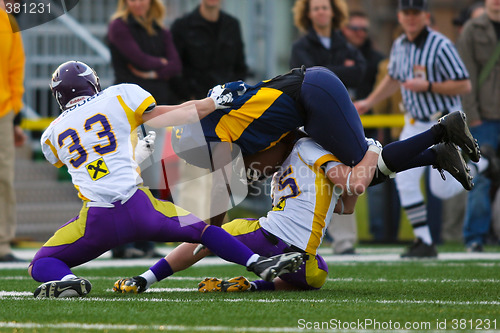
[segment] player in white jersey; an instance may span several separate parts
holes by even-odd
[[[179,106],[157,106],[153,97],[139,86],[126,84],[114,86],[102,91],[96,74],[88,65],[72,60],[59,66],[52,76],[51,89],[63,112],[42,135],[42,148],[47,159],[57,167],[66,165],[84,205],[78,215],[60,228],[35,255],[28,269],[30,274],[36,281],[43,282],[35,291],[34,297],[64,297],[83,296],[90,292],[91,286],[89,280],[75,277],[70,268],[84,263],[115,247],[132,241],[145,240],[168,242],[174,241],[201,242],[222,258],[243,265],[264,279],[271,280],[277,275],[295,271],[302,262],[303,255],[297,252],[268,258],[256,254],[219,227],[209,226],[195,216],[170,202],[156,199],[147,188],[143,188],[136,159],[137,127],[146,122],[153,127],[162,127],[196,121],[202,118],[229,100],[231,96],[223,91],[217,97],[187,102]],[[162,259],[151,268],[152,272],[173,272],[167,260]],[[164,277],[158,273],[158,280]]]
[[[329,178],[325,177],[331,169],[341,164],[336,157],[324,149],[310,138],[302,138],[294,146],[290,154],[286,159],[279,171],[273,175],[271,186],[272,209],[266,216],[259,219],[259,223],[263,229],[305,252],[315,255],[327,228],[337,201],[342,193],[342,188],[333,186]]]
[[[251,284],[254,290],[277,290],[296,289],[305,290],[321,288],[326,280],[328,268],[324,260],[317,252],[329,223],[332,212],[349,214],[353,212],[358,196],[363,193],[368,185],[384,177],[376,174],[381,169],[400,171],[423,164],[434,165],[439,169],[462,171],[454,176],[466,187],[472,186],[465,163],[457,147],[450,143],[439,143],[439,135],[431,130],[407,140],[392,143],[381,150],[381,145],[372,139],[366,139],[369,149],[359,164],[351,168],[339,162],[336,157],[309,138],[302,138],[296,142],[284,139],[274,147],[244,160],[249,170],[262,172],[269,175],[259,166],[282,165],[273,176],[272,189],[273,208],[266,216],[259,219],[237,219],[225,224],[223,228],[257,253],[267,255],[297,251],[307,254],[308,258],[297,272],[283,275],[271,282],[260,280],[250,282],[241,276],[227,281],[214,278],[202,281],[199,286],[199,291],[240,291],[249,289]],[[195,244],[184,243],[177,247],[166,258],[174,269],[185,269],[208,254],[209,250],[202,250]],[[148,277],[152,274],[148,271],[138,276],[119,280],[115,283],[114,291],[126,293],[139,293],[145,291],[153,282]],[[467,129],[461,114],[458,113],[441,121],[444,127],[457,127],[449,125],[461,124],[465,126],[462,131]]]
[[[322,257],[316,254],[331,216],[346,183],[350,184],[351,190],[355,195],[344,197],[336,212],[341,213],[352,213],[358,194],[363,193],[373,177],[376,169],[380,148],[373,144],[359,164],[352,168],[346,166],[339,162],[337,158],[309,138],[301,138],[292,148],[286,143],[280,142],[273,148],[273,152],[282,162],[287,152],[288,156],[273,177],[272,193],[273,199],[273,210],[260,220],[252,219],[237,219],[223,225],[224,229],[250,248],[262,254],[298,252],[307,254],[307,259],[298,272],[283,275],[271,282],[260,280],[252,282],[257,290],[278,289],[318,289],[325,283],[328,272],[328,268]],[[166,257],[174,270],[187,268],[210,253],[209,249],[204,249],[193,255],[197,244],[184,243],[179,246]],[[129,293],[143,292],[152,285],[147,272],[139,277],[118,280],[113,289],[118,292]],[[224,291],[233,291],[247,289],[250,283],[243,276],[225,282]],[[221,284],[221,280],[206,280],[203,285],[211,284],[215,282]],[[346,179],[351,171],[350,182]],[[214,287],[207,287],[208,292]]]

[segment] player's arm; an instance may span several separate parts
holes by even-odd
[[[205,117],[215,110],[216,106],[214,100],[209,97],[203,99],[190,101],[177,105],[162,105],[156,106],[150,111],[145,111],[142,116],[142,118],[146,125],[156,128],[180,125],[195,122]]]
[[[200,100],[194,100],[185,102],[179,105],[171,106],[163,105],[154,107],[150,112],[147,108],[142,117],[144,122],[148,125],[156,128],[181,125],[198,121],[202,119],[217,109],[228,108],[233,101],[233,95],[232,91],[219,85],[211,89],[208,97]],[[235,86],[242,90],[246,88],[244,84]]]
[[[345,165],[341,164],[329,169],[326,174],[329,180],[338,187],[342,189],[342,195],[339,199],[339,204],[343,204],[343,213],[348,214],[353,212],[358,196],[364,193],[371,182],[376,171],[378,158],[380,151],[376,152],[377,151],[368,150],[360,163],[353,167],[352,168]]]

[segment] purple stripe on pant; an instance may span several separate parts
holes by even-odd
[[[179,217],[175,216],[169,217],[154,208],[150,199],[144,191],[139,190],[124,204],[114,202],[115,208],[108,208],[92,207],[88,208],[86,221],[78,220],[78,217],[69,221],[65,226],[71,223],[81,223],[85,230],[84,236],[72,243],[56,246],[45,246],[40,249],[35,256],[32,262],[33,264],[38,258],[53,257],[61,260],[70,267],[77,266],[98,257],[105,252],[117,246],[134,241],[147,240],[161,242],[189,242],[200,243],[201,235],[206,225],[203,221],[191,214]],[[169,202],[162,202],[165,208],[172,210],[175,206]]]

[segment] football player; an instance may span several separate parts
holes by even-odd
[[[189,163],[200,167],[217,169],[227,165],[227,157],[233,149],[226,144],[213,144],[220,142],[238,145],[244,157],[267,150],[281,140],[291,131],[302,126],[312,139],[334,155],[345,165],[352,167],[359,163],[368,149],[361,121],[345,87],[335,74],[326,68],[317,67],[294,69],[287,73],[251,86],[241,81],[228,83],[217,87],[210,92],[210,96],[218,96],[220,91],[230,90],[233,100],[222,109],[217,110],[201,120],[201,131],[198,124],[188,124],[174,129],[172,139],[173,147],[177,154]],[[479,158],[479,150],[476,142],[468,130],[464,133],[464,120],[457,119],[455,125],[459,127],[448,132],[442,124],[438,124],[432,128],[433,134],[441,140],[453,141],[473,158]],[[221,225],[222,220],[221,215],[212,214],[211,224]],[[219,185],[219,192],[213,190],[212,198],[222,198]],[[223,206],[228,206],[220,200],[211,200]],[[213,207],[214,212],[222,209]],[[217,185],[222,181],[216,180]]]
[[[265,159],[267,165],[281,161],[286,157],[281,167],[273,176],[271,196],[273,208],[266,216],[259,219],[237,219],[221,227],[227,231],[256,252],[262,255],[274,255],[297,251],[306,254],[307,258],[297,272],[282,275],[271,282],[262,280],[250,282],[245,277],[238,277],[226,281],[215,278],[207,278],[199,284],[199,292],[220,291],[226,292],[250,290],[305,290],[321,288],[325,282],[328,271],[327,264],[317,252],[329,223],[333,212],[340,214],[349,214],[353,212],[357,199],[372,182],[379,170],[390,174],[394,171],[401,171],[421,165],[433,165],[440,170],[444,169],[450,172],[468,189],[473,185],[464,160],[456,145],[449,142],[443,143],[436,132],[428,131],[408,139],[392,143],[382,149],[381,144],[372,139],[365,139],[368,148],[362,160],[354,167],[345,166],[333,155],[310,138],[301,138],[297,141],[286,139],[279,142],[272,148],[258,154],[254,160],[247,158],[245,162],[247,166]],[[161,260],[168,261],[174,272],[188,267],[210,253],[208,249],[198,251],[197,244],[183,243]],[[138,276],[117,280],[113,288],[116,292],[127,293],[142,293],[158,280],[159,272],[151,269]],[[463,124],[462,114],[457,112],[439,120],[445,129],[451,127],[457,129],[457,123]],[[462,135],[466,135],[468,129],[466,125],[461,129]],[[166,271],[162,276],[169,276]]]
[[[295,271],[303,260],[302,253],[295,252],[269,258],[259,256],[218,226],[209,226],[195,216],[170,202],[155,199],[147,188],[142,187],[142,181],[135,154],[137,139],[136,128],[145,122],[156,128],[196,121],[206,116],[232,99],[222,91],[217,98],[208,98],[187,102],[177,106],[157,106],[153,96],[135,84],[120,84],[101,90],[98,76],[92,68],[78,61],[70,61],[60,65],[53,74],[50,87],[62,111],[61,115],[53,121],[43,134],[41,140],[43,152],[48,161],[57,167],[66,166],[80,197],[83,201],[83,207],[77,216],[59,228],[35,255],[28,269],[33,279],[42,283],[34,292],[35,297],[75,297],[87,295],[91,289],[91,282],[73,275],[71,268],[89,261],[119,245],[139,240],[148,240],[161,242],[182,241],[201,243],[218,255],[225,259],[245,266],[265,280],[272,280],[275,276]],[[151,271],[172,272],[168,262],[163,260]]]

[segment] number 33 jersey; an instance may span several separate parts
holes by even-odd
[[[78,189],[80,198],[92,201],[110,203],[120,200],[127,199],[136,186],[142,182],[138,165],[134,159],[134,150],[137,140],[136,128],[143,123],[142,116],[145,111],[151,109],[155,104],[154,98],[147,92],[138,86],[131,84],[123,84],[110,87],[89,98],[83,100],[77,105],[65,111],[51,123],[41,137],[42,150],[47,160],[58,168],[66,164],[74,185]]]
[[[295,145],[292,151],[283,164],[280,170],[274,174],[271,185],[273,209],[266,216],[258,220],[263,228],[287,243],[295,246],[311,254],[316,254],[330,220],[339,195],[339,189],[335,190],[334,186],[325,174],[328,170],[340,164],[337,158],[324,149],[310,138],[302,138]]]

